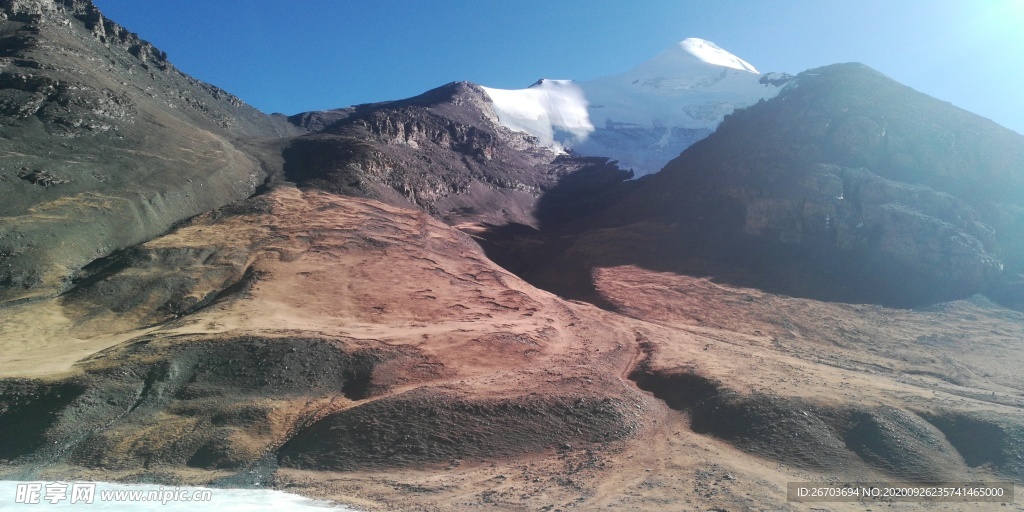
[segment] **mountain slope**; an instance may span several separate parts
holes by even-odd
[[[985,119],[919,93],[859,64],[840,64],[803,72],[775,98],[730,114],[715,133],[686,150],[660,173],[645,179],[590,227],[628,226],[628,237],[603,233],[604,246],[584,243],[591,258],[606,259],[617,253],[630,256],[624,261],[663,270],[709,271],[725,279],[793,295],[823,299],[917,307],[985,291],[1009,305],[1024,303],[1019,284],[1024,254],[1020,229],[1024,224],[1024,137]],[[575,250],[564,265],[585,257]],[[628,245],[646,244],[643,254]],[[596,237],[596,230],[581,238]],[[565,276],[564,269],[550,273]]]
[[[102,15],[89,0],[5,0],[0,3],[0,67],[0,194],[5,198],[0,207],[0,301],[53,294],[65,288],[69,275],[85,264],[116,249],[144,241],[168,229],[175,222],[247,196],[265,179],[265,169],[238,138],[275,137],[299,132],[282,118],[264,115],[224,91],[186,76],[168,62],[164,53]]]
[[[684,508],[784,508],[786,481],[907,479],[963,481],[1024,478],[1019,367],[1022,317],[980,301],[963,301],[932,312],[902,311],[795,299],[632,267],[603,268],[595,274],[599,292],[618,312],[566,300],[536,288],[490,262],[471,238],[417,210],[282,183],[255,197],[197,217],[163,236],[107,259],[63,297],[8,306],[0,323],[0,434],[17,442],[0,444],[0,476],[11,478],[154,480],[177,484],[274,486],[369,507],[404,509],[427,505],[445,509],[568,506],[640,510]]]

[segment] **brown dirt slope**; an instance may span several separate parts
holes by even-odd
[[[34,421],[35,429],[4,449],[4,477],[145,480],[231,485],[262,483],[375,509],[557,508],[674,509],[813,509],[784,501],[786,481],[1022,479],[1023,392],[1015,373],[1024,323],[1019,314],[978,299],[921,311],[816,302],[626,266],[596,270],[596,292],[616,313],[565,300],[531,286],[488,260],[472,239],[423,213],[368,200],[282,186],[262,195],[198,217],[172,232],[96,265],[61,298],[9,307],[0,325],[2,425]],[[38,343],[59,347],[41,356]],[[864,504],[839,505],[835,509],[862,509]]]

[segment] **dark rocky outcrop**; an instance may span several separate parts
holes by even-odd
[[[887,407],[868,407],[856,404],[817,403],[766,393],[741,394],[692,371],[654,371],[642,363],[629,377],[642,389],[652,393],[672,408],[690,414],[692,430],[730,442],[742,450],[798,467],[820,470],[838,466],[848,469],[864,464],[906,481],[930,482],[947,479],[966,468],[985,465],[1010,478],[1021,478],[1020,426],[1013,418],[990,415],[974,415],[945,411],[939,414]]]
[[[0,380],[0,433],[5,441],[0,446],[0,461],[8,461],[33,452],[43,446],[47,439],[44,434],[57,420],[62,409],[75,400],[85,390],[80,386],[70,382],[50,383],[22,379]]]
[[[293,401],[300,403],[334,394],[356,402],[380,391],[372,378],[376,367],[390,360],[410,357],[397,351],[355,350],[347,346],[351,340],[289,337],[199,337],[171,340],[157,336],[140,338],[90,358],[82,364],[83,374],[51,383],[25,379],[0,379],[0,433],[5,434],[0,460],[39,465],[68,460],[86,467],[125,469],[164,464],[223,469],[252,465],[294,427],[273,420],[274,408]]]
[[[587,396],[519,397],[495,400],[456,396],[430,389],[421,388],[410,392],[382,399],[328,416],[301,432],[281,447],[278,453],[279,463],[285,467],[341,471],[368,468],[415,467],[463,458],[485,460],[554,448],[557,443],[600,443],[626,438],[637,429],[637,421],[629,419],[628,402],[619,398]]]

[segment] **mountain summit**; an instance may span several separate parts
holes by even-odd
[[[629,76],[637,79],[658,78],[680,78],[684,79],[703,74],[716,74],[724,68],[750,72],[755,75],[760,75],[759,71],[747,62],[723,49],[713,42],[697,38],[687,38],[672,46],[626,73],[618,76]]]
[[[491,98],[502,124],[513,130],[529,133],[539,138],[540,143],[559,150],[568,149],[584,155],[611,157],[640,175],[656,172],[686,148],[710,134],[729,112],[775,96],[788,81],[788,76],[779,74],[760,75],[754,66],[709,41],[688,37],[647,61],[624,73],[581,82],[566,80],[542,80],[527,89],[511,90],[484,88]]]
[[[689,38],[682,41],[675,47],[669,49],[663,55],[670,54],[673,50],[677,48],[683,52],[705,63],[749,71],[756,74],[760,74],[752,65],[721,48],[712,42],[697,38]]]

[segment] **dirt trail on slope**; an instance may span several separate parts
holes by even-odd
[[[0,399],[6,415],[42,412],[33,454],[7,453],[3,475],[36,478],[85,478],[242,485],[259,483],[379,510],[528,509],[814,509],[814,504],[785,503],[785,482],[810,480],[1021,479],[1022,413],[1020,384],[1014,375],[1024,323],[1017,314],[977,300],[953,303],[925,312],[798,300],[635,267],[597,269],[594,289],[617,313],[566,300],[531,286],[488,260],[470,237],[415,211],[283,186],[265,195],[196,218],[171,233],[91,267],[73,291],[56,300],[5,309],[1,342],[21,359],[1,364]],[[48,343],[55,354],[43,362],[16,339]],[[863,510],[863,504],[829,504],[831,510]],[[897,504],[894,509],[922,509],[922,504]]]

